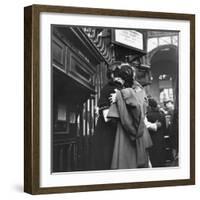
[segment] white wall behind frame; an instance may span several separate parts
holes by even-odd
[[[197,0],[181,0],[171,0],[139,0],[141,1],[127,0],[120,1],[112,0],[56,0],[43,0],[37,1],[28,0],[20,1],[8,0],[6,1],[2,1],[0,9],[1,9],[0,20],[1,24],[0,39],[1,70],[0,77],[0,92],[1,90],[0,107],[1,136],[0,145],[1,150],[0,153],[1,160],[0,169],[0,199],[17,199],[21,200],[38,199],[49,199],[47,200],[62,199],[79,200],[86,199],[90,200],[97,199],[142,199],[160,199],[165,200],[178,198],[183,200],[190,199],[199,199],[200,191],[200,160],[199,156],[200,148],[200,138],[198,134],[196,134],[197,164],[197,171],[196,186],[187,186],[171,187],[147,189],[123,190],[117,191],[93,192],[68,194],[33,196],[28,195],[22,192],[23,182],[23,7],[32,4],[50,4],[71,6],[94,7],[125,9],[155,11],[179,12],[192,13],[196,14],[196,44],[200,44],[199,34],[200,36],[200,7]],[[199,92],[200,80],[198,77],[196,80],[196,101],[200,103],[200,94]],[[196,104],[197,133],[200,132],[200,127],[198,122],[200,118],[200,106]],[[196,66],[200,66],[200,61],[199,56],[196,57]],[[200,56],[200,51],[198,45],[196,45],[196,54]],[[198,67],[196,67],[196,73],[199,77],[200,72]]]

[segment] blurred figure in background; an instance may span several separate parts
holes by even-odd
[[[172,100],[168,100],[164,102],[165,109],[169,115],[173,116],[174,108],[174,104]]]
[[[149,150],[150,162],[151,160],[152,167],[164,167],[165,161],[165,153],[164,148],[165,146],[164,141],[164,137],[166,130],[166,125],[165,114],[161,111],[160,110],[157,103],[153,98],[149,98],[148,101],[149,104],[147,114],[146,116],[148,121],[152,123],[160,122],[160,127],[156,128],[158,129],[156,130],[149,129],[149,133],[150,133],[153,144],[153,145]]]
[[[177,166],[178,164],[178,111],[179,110],[175,109],[174,104],[172,100],[168,100],[164,102],[165,109],[166,113],[166,117],[167,123],[166,121],[167,127],[167,134],[169,135],[170,139],[170,147],[172,150],[171,155],[173,162],[170,164],[173,166]]]

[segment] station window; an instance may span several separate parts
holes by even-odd
[[[147,47],[148,45],[147,49],[148,47],[148,52],[152,50],[158,46],[158,39],[156,38],[149,38],[148,41]]]

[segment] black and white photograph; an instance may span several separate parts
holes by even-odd
[[[195,119],[194,104],[195,87],[194,54],[195,22],[194,15],[173,13],[163,13],[92,8],[33,5],[25,9],[25,113],[25,146],[24,157],[25,191],[32,194],[41,194],[86,191],[156,187],[182,185],[191,185],[195,183],[195,146],[194,123]]]
[[[147,29],[92,26],[82,26],[58,24],[51,24],[51,103],[51,173],[87,171],[139,169],[147,168],[156,169],[179,167],[179,51],[179,31],[164,29]]]

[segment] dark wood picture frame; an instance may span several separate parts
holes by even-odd
[[[71,7],[55,6],[43,5],[33,5],[24,8],[24,96],[24,171],[24,191],[31,194],[39,194],[56,193],[73,192],[92,191],[118,189],[139,188],[169,186],[184,185],[190,185],[195,184],[195,16],[191,14],[185,14],[138,11],[117,10],[107,9]],[[190,22],[190,179],[156,181],[144,182],[120,183],[93,185],[70,186],[62,187],[55,187],[41,188],[40,185],[40,146],[39,148],[40,140],[40,104],[39,100],[40,92],[40,81],[39,77],[40,73],[40,54],[39,50],[40,40],[39,32],[40,28],[40,12],[82,14],[109,16],[121,16],[130,17],[151,18],[158,19],[181,20],[186,20]]]

